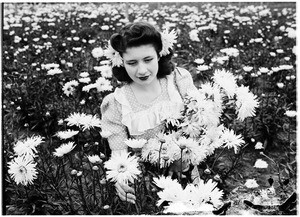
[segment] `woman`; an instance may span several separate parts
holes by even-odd
[[[148,23],[144,22],[129,23],[121,29],[119,33],[112,35],[110,39],[110,48],[107,56],[111,59],[113,74],[118,80],[125,83],[121,88],[117,88],[114,92],[106,96],[101,104],[102,122],[102,129],[109,131],[108,142],[113,154],[120,152],[128,152],[128,148],[124,141],[129,138],[142,139],[149,139],[163,131],[165,126],[163,122],[164,118],[162,113],[174,109],[180,111],[183,105],[183,98],[189,88],[195,88],[191,75],[187,70],[180,68],[175,68],[174,64],[171,60],[173,53],[172,46],[176,37],[174,33],[161,33]],[[116,187],[118,194],[121,199],[134,203],[135,198],[133,189],[126,185],[120,183],[116,183]],[[178,172],[178,168],[175,164],[170,166],[171,171]]]

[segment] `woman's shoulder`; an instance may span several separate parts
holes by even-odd
[[[181,67],[176,67],[173,72],[175,76],[183,77],[187,76],[191,76],[190,72],[186,69]]]
[[[121,103],[118,100],[118,98],[122,98],[123,97],[124,87],[125,86],[118,88],[117,88],[113,91],[115,92],[110,93],[104,97],[101,105],[102,107],[105,106],[110,106],[108,105],[115,106],[116,106]]]
[[[124,86],[117,88],[113,92],[109,94],[104,97],[101,106],[101,108],[106,109],[104,108],[110,107],[113,109],[120,108],[122,104],[123,105],[127,105],[128,104],[125,90],[126,86],[125,84]]]

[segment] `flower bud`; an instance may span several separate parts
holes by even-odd
[[[221,182],[221,178],[218,174],[213,177],[214,180],[219,182],[220,180]]]
[[[185,149],[187,146],[185,144],[181,144],[179,145],[180,149],[184,150],[182,149]]]
[[[209,170],[208,168],[204,170],[204,173],[209,175],[210,174],[211,174],[210,168]]]
[[[169,160],[169,156],[166,156],[166,155],[162,157],[163,160],[168,161]]]
[[[71,175],[76,175],[77,174],[77,170],[73,169],[71,172]]]
[[[161,139],[160,137],[159,142],[164,143],[166,142],[166,140],[162,138]]]
[[[106,185],[106,179],[104,178],[100,180],[100,184],[104,185],[105,183]]]
[[[78,177],[82,176],[83,172],[82,171],[78,171],[77,173],[77,177]]]
[[[255,149],[264,149],[262,142],[257,142],[255,146]]]
[[[278,88],[283,88],[284,86],[284,84],[282,83],[277,83]]]
[[[93,165],[92,170],[96,171],[100,169],[99,168],[98,166],[94,166]]]
[[[111,207],[109,205],[105,205],[104,207],[103,205],[103,209],[107,210],[108,209]]]
[[[105,158],[105,155],[102,153],[100,153],[100,158]]]

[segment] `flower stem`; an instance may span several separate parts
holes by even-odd
[[[82,182],[81,177],[78,177],[77,181],[77,185],[80,193],[83,205],[83,208],[86,213],[86,214],[90,214],[90,212],[89,212],[87,204],[85,199],[83,190],[82,186]],[[79,184],[78,182],[79,180]]]
[[[211,167],[211,169],[212,171],[215,164],[218,159],[222,154],[224,152],[225,148],[223,148],[221,152],[219,154],[215,159]]]
[[[280,172],[280,169],[279,164],[275,162],[272,158],[268,157],[267,155],[262,152],[259,153],[264,156],[270,160],[276,165],[278,174],[278,180],[281,185],[282,183]]]
[[[137,213],[137,215],[140,215],[140,211],[138,206],[136,202],[135,205],[134,203]]]
[[[291,120],[289,117],[289,121],[288,134],[288,145],[290,145],[290,136],[291,132],[290,134],[291,124]]]
[[[180,158],[181,163],[180,161],[181,164],[180,167],[181,165],[180,170],[180,181],[182,181],[182,175],[183,163],[182,159],[183,153],[183,149],[181,149],[181,160]]]
[[[159,151],[158,164],[158,174],[160,171],[160,165],[161,151],[163,142],[162,141],[160,147]]]
[[[70,189],[69,190],[68,180],[64,165],[64,158],[62,158],[62,167],[65,178],[65,181],[67,189],[66,191],[69,198],[70,203],[70,207],[73,214],[74,212],[72,197],[70,195],[69,191]]]

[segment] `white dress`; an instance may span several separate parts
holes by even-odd
[[[181,110],[183,106],[183,98],[188,89],[192,89],[196,88],[193,83],[192,77],[188,71],[182,68],[176,68],[172,73],[165,78],[159,79],[162,89],[161,93],[151,104],[145,105],[138,102],[130,86],[126,84],[105,97],[101,105],[102,123],[102,130],[108,132],[109,132],[108,140],[111,151],[118,151],[127,150],[128,147],[124,141],[129,138],[136,138],[150,139],[162,131],[165,127],[163,122],[166,112],[170,113],[175,110]]]

